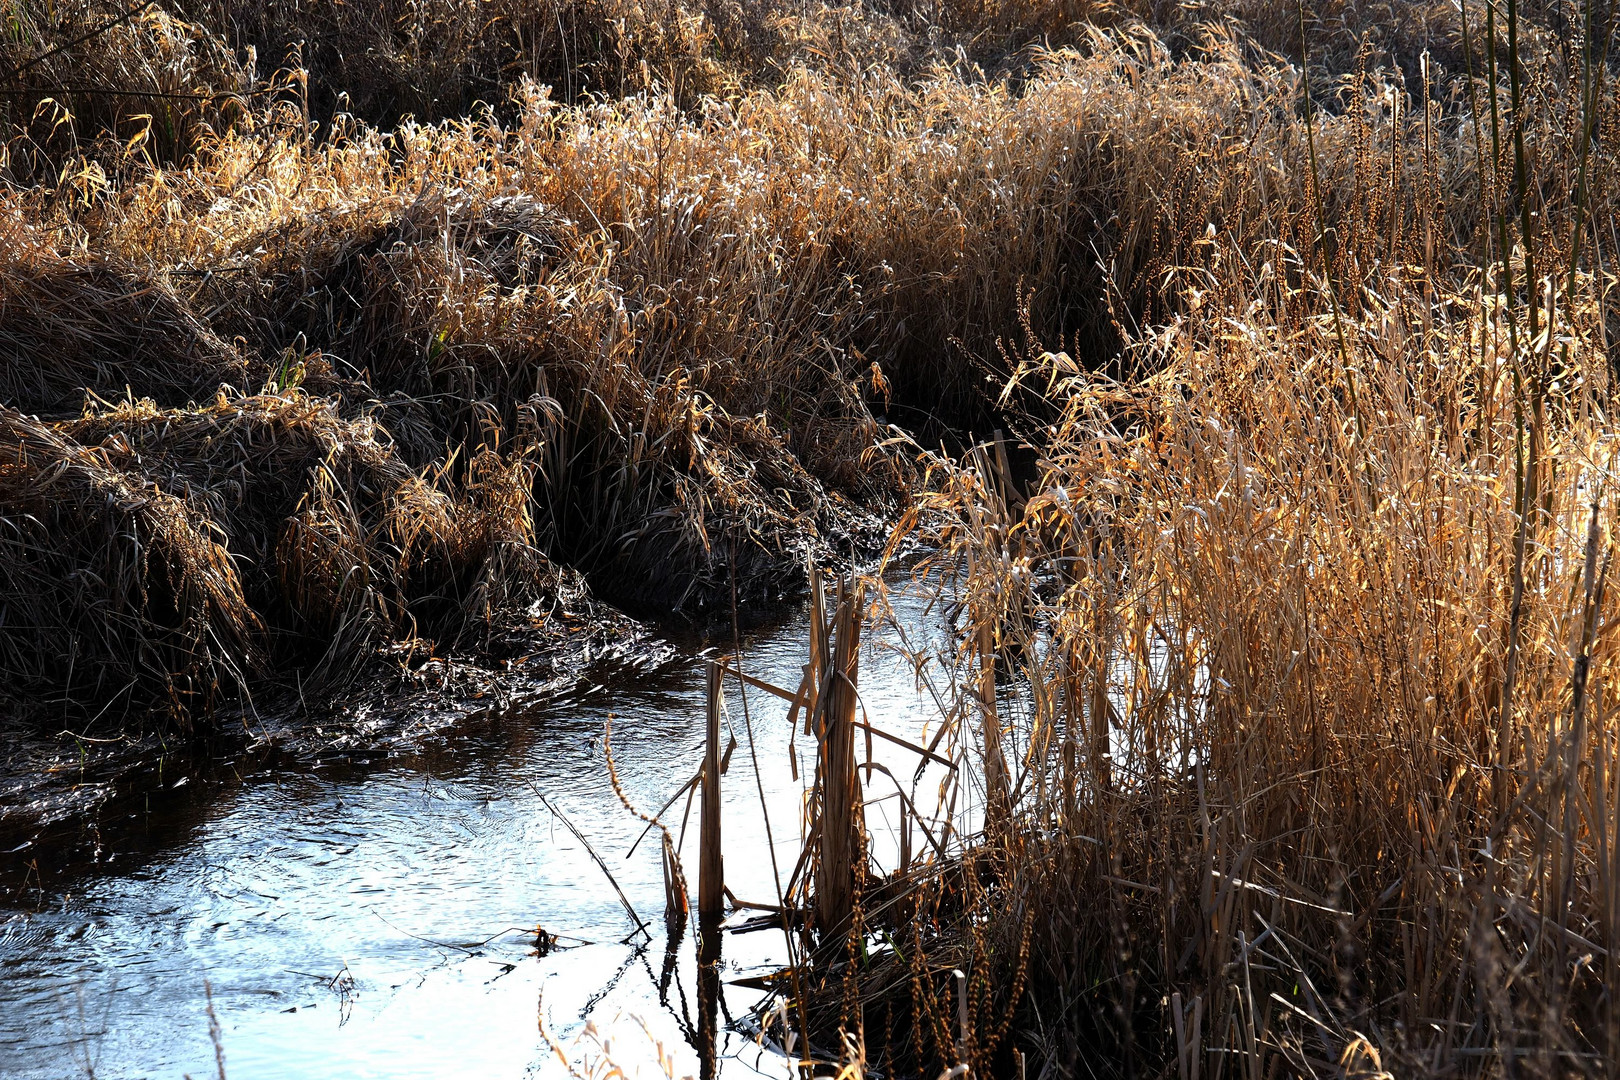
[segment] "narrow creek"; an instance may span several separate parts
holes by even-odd
[[[588,1025],[612,1037],[613,1057],[656,1077],[659,1044],[681,1074],[698,1074],[695,944],[686,935],[665,993],[659,987],[665,960],[664,889],[656,834],[628,853],[645,826],[622,807],[610,784],[600,740],[610,717],[616,770],[627,797],[650,813],[697,771],[703,752],[705,666],[693,648],[677,646],[675,658],[652,671],[606,672],[569,702],[467,723],[427,747],[365,767],[265,769],[236,781],[182,776],[98,824],[101,858],[93,869],[29,889],[26,866],[6,866],[8,891],[0,925],[0,1077],[217,1077],[211,1010],[227,1077],[520,1077],[564,1072],[536,1025],[541,1010],[554,1037],[576,1055],[592,1046]],[[723,782],[725,867],[728,887],[742,900],[770,902],[800,856],[801,801],[814,768],[814,740],[789,732],[785,703],[756,689],[743,696],[726,680],[727,720],[739,740]],[[788,1076],[787,1062],[749,1037],[740,1021],[762,994],[731,983],[778,969],[786,953],[780,931],[724,935],[717,1059],[725,1076]],[[938,723],[939,709],[889,632],[871,631],[861,659],[861,702],[871,723],[915,742]],[[742,639],[747,673],[789,689],[798,684],[810,631],[801,608]],[[898,599],[895,618],[912,643],[943,640],[942,618],[919,598]],[[894,818],[893,781],[876,774],[867,792],[875,860],[885,864],[885,820]],[[548,799],[602,856],[651,935],[639,935],[593,855],[545,805]],[[905,748],[879,741],[873,752],[910,790],[919,759]],[[697,810],[694,805],[681,855],[696,889]],[[933,768],[914,787],[919,804],[933,806],[941,774]],[[554,950],[536,949],[536,927],[558,939]],[[685,799],[664,816],[678,833]],[[798,780],[789,761],[790,741],[798,754]]]

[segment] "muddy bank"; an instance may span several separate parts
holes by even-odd
[[[558,705],[590,691],[604,671],[631,672],[659,665],[670,655],[671,646],[648,626],[596,604],[586,616],[559,615],[554,634],[528,640],[529,651],[495,663],[488,658],[381,655],[372,659],[358,682],[340,697],[300,698],[296,688],[268,682],[252,700],[253,711],[237,707],[210,715],[207,730],[184,735],[158,729],[122,729],[116,721],[52,727],[35,715],[8,714],[0,727],[0,848],[8,868],[8,886],[17,886],[17,869],[35,863],[32,875],[58,876],[98,862],[99,822],[122,806],[148,803],[151,796],[204,778],[231,783],[264,770],[370,767],[416,751],[425,741],[518,711]],[[49,865],[35,864],[43,852]]]

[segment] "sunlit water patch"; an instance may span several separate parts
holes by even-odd
[[[217,1043],[229,1078],[518,1076],[555,1074],[562,1068],[538,1029],[539,1010],[562,1045],[578,1048],[589,1024],[613,1035],[616,1055],[652,1067],[660,1042],[682,1072],[697,1073],[694,942],[683,938],[665,988],[664,886],[656,836],[625,857],[645,826],[622,807],[609,782],[600,739],[610,717],[617,773],[628,798],[650,813],[696,772],[702,756],[704,670],[690,653],[655,672],[613,675],[569,705],[474,722],[443,744],[363,770],[272,771],[227,784],[179,779],[98,824],[103,861],[95,871],[30,892],[27,865],[9,867],[14,905],[0,917],[0,1075],[18,1078],[215,1076]],[[783,702],[751,690],[745,715],[735,683],[728,681],[727,716],[739,742],[723,785],[726,881],[738,898],[769,902],[800,856],[802,794],[814,764],[814,740],[790,734]],[[883,648],[879,632],[862,655],[861,698],[869,719],[916,741],[940,712],[909,663]],[[801,613],[744,640],[743,659],[749,674],[787,688],[798,686],[809,633]],[[717,1052],[726,1075],[786,1075],[785,1063],[728,1022],[745,1016],[759,991],[726,986]],[[775,970],[786,955],[780,932],[725,935],[722,982]],[[873,750],[926,809],[939,782],[933,773],[914,783],[916,757],[881,740]],[[877,860],[893,863],[893,842],[880,835],[894,781],[877,774],[869,791]],[[546,806],[548,798],[600,855],[651,934],[639,934],[591,853]],[[897,612],[914,640],[940,635],[940,617],[914,602]],[[697,809],[692,807],[682,854],[695,889]],[[682,799],[664,817],[678,833],[685,813]]]

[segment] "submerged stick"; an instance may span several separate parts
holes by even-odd
[[[679,928],[683,928],[688,915],[688,902],[678,858],[671,839],[666,829],[661,835],[661,865],[664,881],[666,909],[666,923],[672,935],[678,935]]]
[[[646,819],[646,826],[626,853],[626,859],[632,857],[639,844],[654,827],[660,827],[660,821],[663,814],[684,794],[692,787],[701,781],[702,774],[701,770],[679,786],[676,790],[659,810]]]
[[[639,917],[626,895],[615,879],[605,862],[585,837],[553,803],[530,782],[529,786],[553,815],[558,818],[573,835],[578,839],[598,865],[608,880],[629,917],[637,925],[631,936],[636,932],[644,933],[650,938],[645,922]]]

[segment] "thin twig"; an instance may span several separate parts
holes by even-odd
[[[586,838],[572,823],[531,781],[527,781],[528,786],[541,801],[565,826],[582,844],[601,869],[616,893],[623,907],[636,926],[631,936],[637,931],[651,938],[645,922],[639,917],[625,893],[619,885],[605,862]]]

